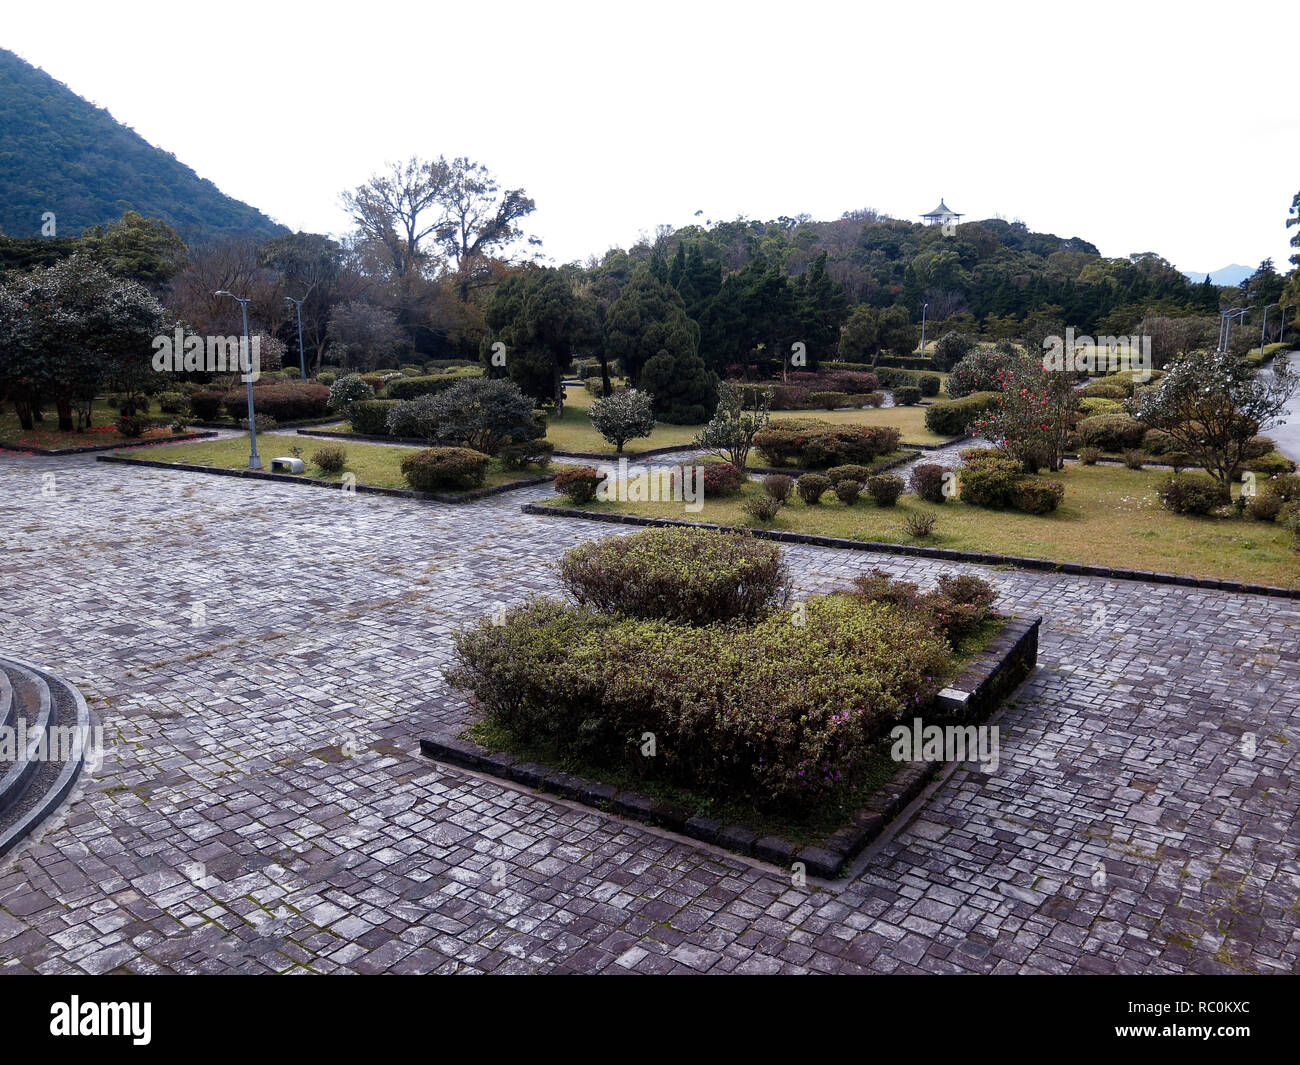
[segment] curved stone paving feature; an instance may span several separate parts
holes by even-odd
[[[429,972],[663,971],[822,972],[1294,972],[1300,953],[1296,752],[1300,750],[1300,611],[1293,602],[1191,589],[1008,571],[806,547],[787,549],[803,593],[825,590],[876,564],[925,582],[947,569],[981,572],[1000,588],[1003,608],[1044,615],[1038,670],[1004,711],[998,772],[958,766],[900,828],[874,846],[846,882],[800,888],[777,871],[606,815],[519,791],[420,758],[418,736],[463,721],[468,709],[439,676],[455,625],[555,584],[547,567],[570,545],[621,531],[598,523],[526,516],[518,505],[550,494],[544,486],[457,508],[70,460],[0,456],[0,526],[5,530],[0,645],[78,685],[106,736],[102,766],[86,773],[53,823],[0,862],[0,972]]]

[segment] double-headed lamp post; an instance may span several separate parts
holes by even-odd
[[[298,338],[299,339],[300,357],[301,375],[302,379],[306,379],[305,362],[305,357],[303,343],[301,319],[301,306],[306,297],[299,299],[289,296],[285,296],[286,300],[294,304],[296,309]]]
[[[257,450],[252,376],[251,349],[248,327],[247,308],[250,298],[242,298],[223,290],[217,290],[215,296],[228,296],[240,304],[243,323],[243,335],[244,351],[249,353],[249,363],[245,374],[247,386],[247,406],[249,429],[250,450],[248,470],[262,470],[262,464]]]
[[[1284,335],[1286,322],[1285,315],[1286,310],[1291,307],[1296,306],[1295,302],[1282,305],[1281,309],[1279,339],[1278,343],[1282,342]]]

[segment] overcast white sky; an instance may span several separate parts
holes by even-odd
[[[507,187],[523,186],[538,204],[529,226],[557,262],[627,245],[659,223],[787,214],[831,218],[865,205],[910,220],[945,200],[970,219],[1001,215],[1040,230],[1092,240],[1106,256],[1156,250],[1184,269],[1204,271],[1272,256],[1283,271],[1290,251],[1283,219],[1300,184],[1300,124],[1294,60],[1300,23],[1291,3],[1241,0],[1229,6],[1143,2],[1033,3],[646,3],[633,12],[616,3],[415,2],[308,3],[7,3],[0,41],[238,198],[296,229],[340,233],[348,227],[337,197],[392,158],[467,155],[488,165]]]

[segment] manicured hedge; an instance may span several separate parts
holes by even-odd
[[[928,430],[937,435],[949,437],[965,433],[971,423],[994,406],[998,393],[994,392],[977,392],[959,399],[933,402],[926,410],[925,421]]]
[[[313,381],[296,380],[255,386],[253,390],[256,414],[272,417],[278,422],[307,419],[321,417],[329,413],[328,407],[330,389]],[[236,420],[247,419],[247,389],[241,387],[225,394],[222,402],[228,416]]]
[[[754,436],[754,447],[772,465],[792,465],[800,468],[819,469],[848,464],[869,465],[878,458],[897,449],[902,434],[896,427],[837,425],[817,421],[770,422],[767,428]]]
[[[507,612],[499,625],[486,620],[454,636],[454,665],[445,675],[513,735],[554,743],[580,757],[722,795],[743,795],[768,808],[792,807],[836,795],[868,756],[875,738],[931,701],[950,656],[946,640],[927,616],[849,595],[835,595],[805,600],[799,626],[782,610],[751,624],[692,626],[609,614],[548,599],[534,599]],[[642,755],[645,733],[655,736],[655,758]]]
[[[390,412],[396,406],[397,400],[364,400],[351,405],[347,412],[352,432],[369,435],[387,435],[386,421]]]
[[[400,469],[413,490],[428,492],[451,488],[458,489],[471,489],[483,486],[490,460],[488,455],[467,448],[451,447],[437,447],[418,451],[403,459]]]
[[[454,373],[400,378],[389,381],[384,389],[384,397],[392,399],[412,399],[422,395],[436,394],[451,388],[469,376],[478,376],[473,374]]]
[[[565,588],[584,606],[637,618],[672,621],[696,626],[735,620],[756,620],[784,602],[789,592],[789,574],[778,545],[743,535],[686,528],[653,529],[585,544],[567,552],[558,566]]]

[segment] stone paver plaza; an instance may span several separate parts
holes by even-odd
[[[1009,609],[1044,615],[1038,671],[1005,709],[997,773],[960,765],[841,882],[796,887],[780,871],[551,798],[535,796],[419,758],[418,737],[469,712],[441,678],[454,626],[554,584],[547,566],[574,543],[620,531],[597,523],[523,516],[519,504],[551,494],[545,486],[458,508],[74,460],[0,455],[0,522],[4,538],[0,650],[53,669],[80,686],[104,731],[106,752],[46,830],[0,864],[0,972],[841,972],[1295,972],[1299,955],[1296,756],[1300,749],[1300,611],[1296,602],[1164,586],[986,569]],[[925,582],[950,565],[856,552],[789,548],[802,590],[824,590],[875,564]]]

